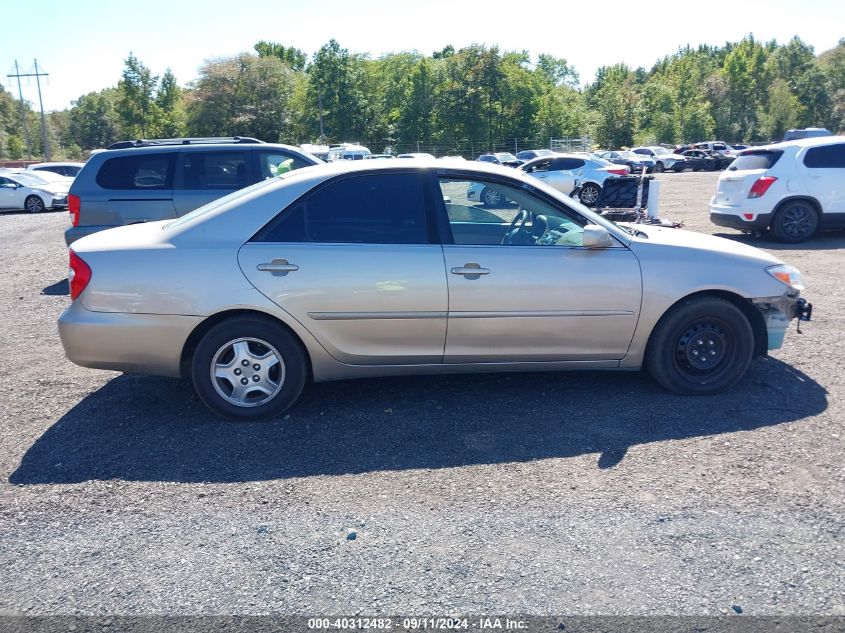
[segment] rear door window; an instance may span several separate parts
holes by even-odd
[[[168,189],[172,188],[174,166],[176,153],[156,153],[124,156],[107,159],[103,164],[96,177],[97,184],[105,189],[136,190],[145,190]]]
[[[365,243],[370,244],[423,244],[430,243],[426,209],[425,185],[422,176],[416,173],[370,174],[341,178],[328,183],[283,212],[256,235],[253,241],[274,242]]]
[[[803,161],[805,166],[809,168],[845,168],[845,144],[835,144],[810,148],[806,153]]]
[[[250,184],[246,151],[226,151],[224,152],[185,152],[182,167],[182,184],[181,188],[191,190],[234,190],[242,188]]]
[[[728,168],[729,171],[762,170],[769,169],[775,165],[784,152],[777,150],[752,150],[745,151],[736,158],[734,160]]]

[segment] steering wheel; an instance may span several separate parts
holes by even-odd
[[[502,239],[501,244],[504,245],[511,245],[515,237],[521,232],[528,220],[529,216],[529,212],[524,209],[520,209],[510,224]]]

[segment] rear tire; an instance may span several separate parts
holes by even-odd
[[[492,208],[499,208],[505,205],[504,204],[506,199],[502,193],[494,189],[485,187],[480,194],[480,198],[483,205]]]
[[[198,396],[208,408],[218,415],[229,419],[247,421],[269,418],[281,414],[295,403],[302,391],[308,372],[306,357],[299,341],[277,322],[257,316],[243,316],[227,319],[214,326],[202,337],[193,355],[191,366],[193,383]]]
[[[654,166],[653,171],[656,173],[663,173],[665,170],[664,166],[662,162],[657,162]]]
[[[587,183],[581,187],[579,195],[579,201],[586,206],[591,207],[595,206],[601,193],[601,188],[597,185],[593,183]]]
[[[748,319],[737,306],[724,299],[713,297],[690,298],[677,305],[663,316],[651,335],[645,361],[646,368],[655,380],[667,390],[684,395],[709,395],[721,392],[733,386],[745,375],[753,356],[754,334]]]
[[[817,211],[810,202],[803,200],[796,200],[786,204],[777,211],[771,226],[772,233],[776,240],[783,243],[798,243],[809,239],[817,230],[819,221]]]

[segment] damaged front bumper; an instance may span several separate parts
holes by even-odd
[[[752,303],[760,310],[765,322],[768,336],[767,349],[771,350],[778,349],[782,346],[786,331],[792,319],[797,318],[799,323],[803,321],[811,321],[813,305],[796,294],[791,295],[787,294],[776,297],[771,297],[752,299]]]

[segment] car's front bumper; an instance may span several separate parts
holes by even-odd
[[[67,357],[73,362],[84,367],[170,376],[179,376],[182,351],[190,333],[204,320],[199,316],[136,314],[127,313],[95,312],[85,309],[80,300],[75,300],[58,318],[59,335]]]
[[[793,319],[806,322],[812,319],[813,305],[796,294],[753,299],[752,302],[762,314],[766,325],[768,338],[768,350],[778,349],[782,346],[787,328]]]

